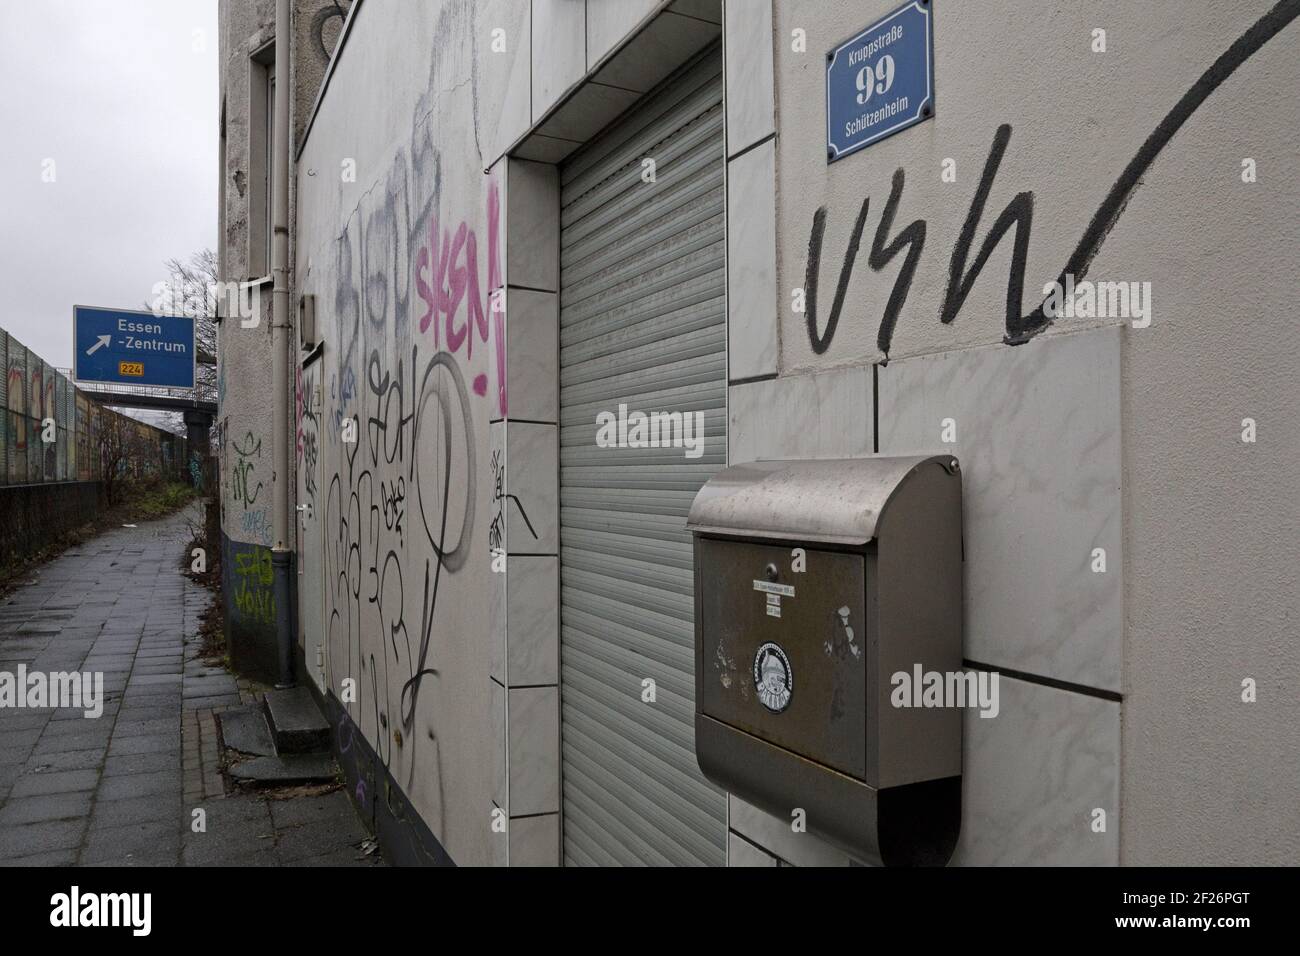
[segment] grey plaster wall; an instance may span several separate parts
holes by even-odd
[[[252,313],[229,316],[219,324],[218,427],[222,530],[225,536],[226,620],[231,647],[240,650],[238,664],[266,676],[274,663],[274,598],[266,572],[273,539],[274,514],[272,349],[270,285],[265,286]],[[249,262],[250,199],[255,171],[250,57],[275,37],[275,0],[222,0],[219,7],[220,79],[224,139],[218,257],[221,280],[242,283],[266,274],[260,265]],[[299,141],[328,63],[322,47],[332,48],[348,6],[347,0],[296,0],[291,5],[290,111],[292,146]],[[297,207],[292,164],[290,178],[290,218]],[[286,385],[287,399],[295,403],[298,397],[292,381]],[[290,230],[291,279],[295,232]],[[293,466],[286,480],[294,482]]]
[[[732,343],[779,341],[775,348],[744,356],[747,371],[780,373],[775,381],[732,386],[733,437],[765,432],[761,456],[820,454],[863,446],[871,426],[829,426],[777,407],[787,376],[809,381],[798,395],[843,394],[832,370],[876,367],[879,452],[955,450],[963,460],[967,503],[967,658],[1024,674],[1002,683],[1003,717],[967,721],[966,809],[957,861],[1168,864],[1292,862],[1300,839],[1300,700],[1293,626],[1299,611],[1295,497],[1285,476],[1297,450],[1296,336],[1288,305],[1293,296],[1300,189],[1292,168],[1300,148],[1297,4],[1181,2],[1025,6],[934,2],[936,116],[832,165],[825,162],[824,53],[898,5],[889,0],[784,0],[773,5],[775,214],[774,302],[732,314]],[[1140,168],[1108,232],[1102,230],[1087,279],[1151,282],[1152,322],[1140,329],[1121,318],[1061,319],[1020,347],[1006,346],[1008,276],[1024,277],[1012,323],[1032,312],[1088,233],[1088,225],[1135,156]],[[1015,262],[1015,226],[994,246],[963,304],[942,318],[951,270],[969,271],[996,218],[1016,201],[1025,240],[1023,263]],[[816,323],[792,308],[792,292],[807,285],[810,239],[817,209],[824,210]],[[775,855],[789,823],[733,811],[733,830]],[[863,236],[836,328],[829,329],[831,301],[863,203]],[[915,222],[925,231],[909,282],[906,247],[872,267],[872,241],[887,245]],[[1210,66],[1244,35],[1241,46],[1208,80],[1209,95],[1175,109]],[[954,253],[982,181],[988,194],[967,254]],[[762,88],[757,66],[728,62],[728,90]],[[881,336],[882,318],[896,289],[905,293],[892,335]],[[760,185],[739,198],[734,178],[729,200],[764,200]],[[1242,702],[1244,679],[1258,682],[1257,702]],[[1242,442],[1245,418],[1258,422],[1258,440]],[[744,2],[728,3],[728,52],[736,34],[730,22]],[[1176,133],[1142,148],[1162,122]],[[795,30],[806,31],[807,53],[790,48]],[[1256,162],[1258,181],[1243,182],[1245,159]],[[1106,30],[1106,52],[1092,50],[1097,29]],[[757,450],[732,442],[732,461]],[[1095,570],[1097,548],[1106,550],[1106,571]],[[877,235],[887,203],[893,222]]]

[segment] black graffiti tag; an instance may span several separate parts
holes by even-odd
[[[1015,234],[1007,286],[1004,344],[1021,345],[1046,329],[1054,322],[1045,298],[1029,313],[1021,313],[1035,194],[1022,190],[1002,210],[983,239],[969,269],[967,264],[994,180],[1011,137],[1011,125],[999,125],[966,219],[951,253],[947,286],[938,318],[946,325],[955,320],[978,276],[1002,238],[1014,228]],[[1068,275],[1083,280],[1103,243],[1117,223],[1144,174],[1178,130],[1224,80],[1300,14],[1300,0],[1281,0],[1233,43],[1194,83],[1158,124],[1120,174],[1097,209],[1056,281],[1063,286]],[[926,234],[926,222],[918,219],[900,232],[891,245],[885,245],[903,187],[903,169],[895,171],[891,192],[869,255],[869,267],[878,273],[905,247],[908,252],[888,301],[878,332],[877,345],[887,363],[898,316],[909,292]],[[866,220],[869,200],[864,199],[846,249],[835,294],[824,331],[820,331],[816,308],[826,207],[815,210],[809,241],[805,280],[807,333],[813,353],[825,354],[836,332]]]

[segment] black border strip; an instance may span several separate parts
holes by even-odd
[[[775,372],[752,376],[727,380],[727,386],[733,386],[744,385],[774,380],[780,376]]]
[[[963,658],[964,666],[996,673],[1027,682],[1122,704],[1123,698],[1121,693],[1011,669],[983,663],[967,658]]]
[[[727,162],[730,163],[763,145],[768,142],[776,139],[776,132],[774,130],[760,139],[742,148],[735,153],[727,157]]]

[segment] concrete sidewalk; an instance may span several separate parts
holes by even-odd
[[[32,572],[24,583],[0,603],[0,674],[82,671],[103,674],[103,714],[87,718],[82,710],[0,706],[0,865],[204,865],[361,864],[379,862],[355,849],[367,836],[343,791],[285,800],[228,790],[221,773],[215,713],[241,703],[240,686],[225,669],[206,666],[198,657],[199,618],[213,595],[181,574],[181,562],[199,513],[191,510],[160,521],[105,533]],[[196,831],[192,823],[202,817],[206,829]]]

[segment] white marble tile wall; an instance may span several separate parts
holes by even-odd
[[[1111,328],[1041,338],[1027,347],[967,350],[896,361],[879,370],[880,454],[953,451],[963,462],[967,581],[966,657],[1033,675],[1084,685],[1079,691],[999,675],[999,716],[964,715],[963,829],[951,865],[1009,864],[1112,865],[1118,862],[1120,723],[1118,665],[1122,652],[1120,523],[1119,376],[1121,329]],[[803,458],[866,455],[871,447],[870,367],[736,385],[729,389],[730,462],[785,456]],[[731,796],[730,828],[760,850],[795,865],[846,865],[848,855]],[[730,865],[767,865],[762,857],[740,846]],[[1092,547],[1108,549],[1105,574],[1091,571]],[[941,441],[944,417],[955,419],[955,448]],[[1063,559],[1061,552],[1079,547],[1083,557]],[[867,428],[852,426],[857,407]]]
[[[728,463],[735,464],[764,459],[784,458],[805,459],[866,456],[873,452],[872,368],[860,367],[805,375],[787,376],[732,386],[728,392]]]
[[[728,155],[733,156],[775,132],[773,54],[773,19],[772,0],[727,0],[724,35],[726,70]]]
[[[998,681],[998,716],[982,718],[976,710],[967,710],[964,723],[963,820],[961,834],[951,865],[1114,865],[1118,864],[1120,704],[1115,701],[1001,676]]]
[[[586,18],[586,66],[589,71],[604,57],[610,53],[640,22],[652,13],[660,4],[660,0],[598,0],[587,3]]]
[[[507,412],[504,420],[492,423],[491,453],[493,457],[489,507],[490,539],[505,550],[504,573],[493,572],[489,621],[492,644],[490,672],[498,746],[496,801],[508,814],[508,861],[510,865],[559,865],[558,528],[558,280],[559,186],[555,166],[512,159],[507,161],[505,206],[506,281],[505,299]]]
[[[1043,337],[1019,347],[995,346],[925,355],[896,361],[878,370],[880,454],[954,453],[963,464],[966,585],[965,657],[974,661],[1095,688],[1119,691],[1123,633],[1122,581],[1120,399],[1120,326]],[[1098,568],[1104,549],[1105,571]]]
[[[732,0],[724,5],[724,64],[728,167],[727,172],[728,377],[732,382],[776,375],[778,368],[778,292],[776,284],[776,221],[774,117],[774,88],[772,38],[772,9],[770,0]]]
[[[560,818],[557,812],[518,818],[510,821],[509,838],[510,865],[528,867],[556,866],[560,852]]]
[[[559,279],[559,196],[558,171],[554,165],[511,158],[506,163],[504,207],[507,226],[505,255],[507,284],[529,290],[557,291]]]
[[[731,381],[774,375],[778,367],[778,291],[776,287],[775,157],[774,144],[770,139],[727,163],[727,266],[728,376]]]

